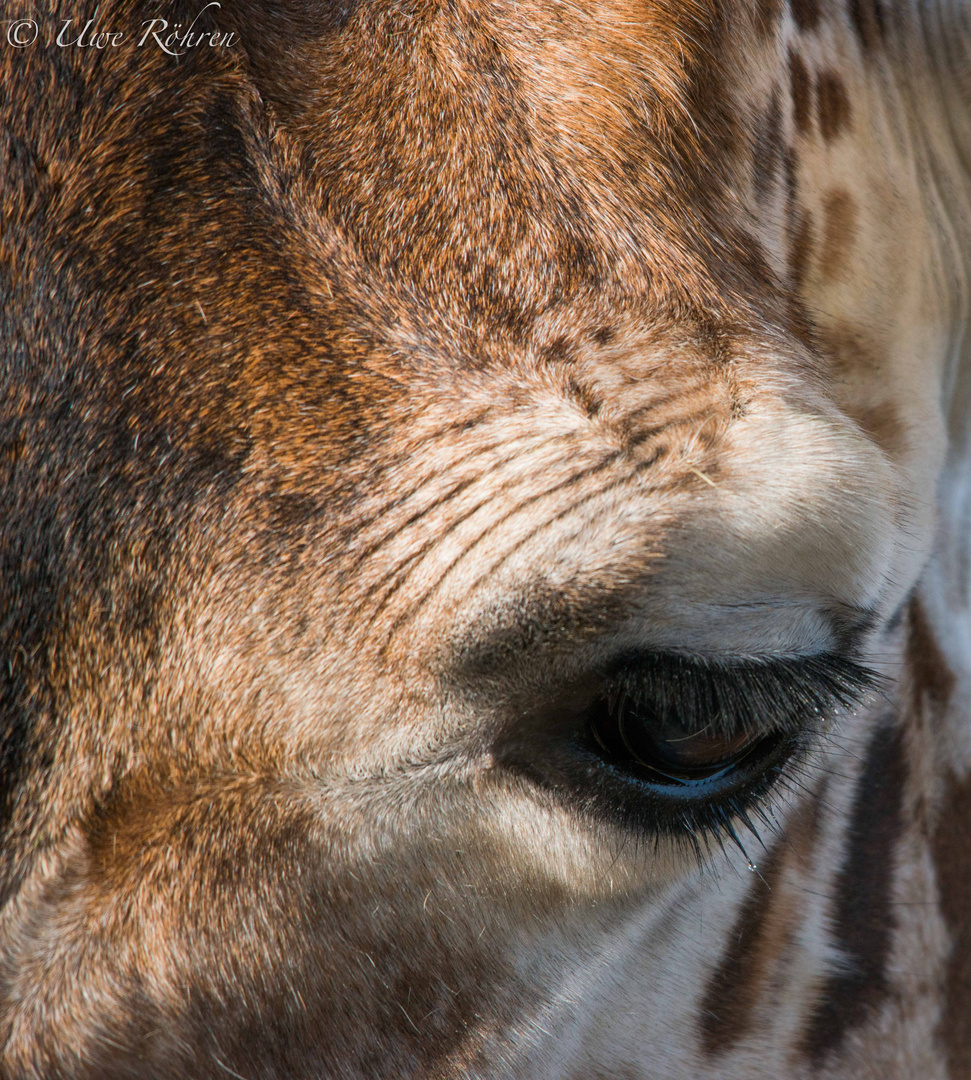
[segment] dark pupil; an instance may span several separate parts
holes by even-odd
[[[661,714],[648,703],[632,701],[625,696],[612,710],[601,708],[592,726],[594,738],[612,757],[631,758],[638,764],[678,782],[708,778],[737,763],[758,741],[757,736],[742,731],[726,735],[717,717],[708,718],[708,724],[702,727],[688,726],[675,716]]]

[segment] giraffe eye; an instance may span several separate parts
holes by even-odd
[[[853,660],[832,654],[786,657],[705,658],[673,653],[640,653],[622,657],[599,677],[599,687],[583,706],[569,712],[551,737],[549,713],[532,729],[517,725],[508,741],[495,744],[496,759],[502,766],[583,812],[644,833],[686,838],[700,855],[705,842],[698,837],[728,837],[738,843],[737,821],[751,828],[750,808],[758,815],[771,789],[809,755],[830,720],[841,710],[853,708],[879,686],[879,677]]]
[[[701,817],[720,800],[733,798],[747,790],[765,789],[793,754],[798,753],[837,709],[850,707],[875,684],[871,673],[853,662],[830,655],[730,661],[696,659],[676,654],[630,657],[606,682],[604,690],[587,711],[578,744],[581,752],[591,753],[620,781],[643,791],[660,811],[669,803],[678,821],[690,804]]]
[[[657,783],[684,786],[701,781],[712,781],[725,776],[758,748],[768,749],[777,742],[777,737],[760,732],[729,729],[722,718],[712,717],[701,727],[664,712],[651,703],[623,694],[611,704],[603,699],[590,717],[590,736],[607,761],[646,771],[647,777]]]

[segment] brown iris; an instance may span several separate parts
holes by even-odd
[[[611,758],[634,763],[676,784],[713,778],[737,764],[760,742],[763,736],[741,730],[726,732],[724,722],[713,716],[703,728],[687,724],[666,710],[664,714],[647,703],[633,700],[625,694],[610,708],[605,701],[592,718],[591,732],[595,741]]]

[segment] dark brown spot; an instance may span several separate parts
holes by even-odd
[[[559,336],[550,342],[543,351],[543,360],[549,364],[558,364],[568,362],[571,358],[571,352],[569,340],[564,336]]]
[[[936,1033],[946,1052],[949,1074],[954,1080],[971,1077],[971,777],[960,781],[952,778],[946,790],[942,811],[932,840],[932,852],[936,868],[941,912],[952,939],[944,986],[944,1002]]]
[[[615,339],[616,335],[616,329],[608,324],[597,329],[593,334],[593,338],[596,343],[602,347],[607,345]]]
[[[565,385],[565,389],[568,397],[584,411],[589,418],[595,418],[601,410],[601,402],[590,386],[581,383],[575,379],[569,379]]]
[[[783,876],[786,866],[794,864],[800,868],[806,868],[816,842],[823,794],[819,791],[797,813],[786,832],[759,867],[760,874],[743,903],[726,950],[707,987],[702,1005],[699,1032],[704,1051],[709,1057],[727,1053],[751,1031],[755,1018],[755,1010],[773,971],[790,946],[798,919],[798,906],[791,891],[784,888]]]
[[[756,196],[760,201],[765,200],[770,193],[778,175],[782,151],[782,115],[779,92],[777,88],[773,93],[768,107],[756,126],[753,139],[753,185]]]
[[[798,223],[791,241],[788,260],[789,270],[793,285],[798,289],[802,287],[805,282],[813,249],[814,235],[812,216],[808,211],[804,211],[799,216]]]
[[[790,0],[790,6],[794,20],[798,28],[803,31],[811,31],[817,27],[820,19],[820,10],[818,0]]]
[[[832,356],[834,372],[844,378],[879,378],[883,372],[885,359],[851,324],[841,322],[832,327],[820,329],[819,335],[821,342]]]
[[[797,130],[803,134],[810,132],[812,115],[812,81],[807,67],[799,54],[790,49],[789,54],[789,63],[791,92],[794,119]]]
[[[906,659],[911,681],[915,704],[931,708],[939,714],[947,708],[955,687],[955,677],[937,641],[921,601],[916,596],[911,603],[909,613],[909,630]]]
[[[882,0],[849,0],[849,11],[851,20],[864,52],[868,53],[878,49],[884,37],[886,28],[885,17],[882,5]]]
[[[836,942],[846,959],[843,969],[829,976],[805,1028],[800,1050],[818,1067],[826,1057],[839,1048],[849,1031],[863,1023],[884,1001],[889,991],[886,969],[895,922],[892,895],[896,849],[903,828],[902,803],[906,778],[906,765],[901,731],[890,724],[883,724],[874,734],[856,792],[848,832],[848,848],[835,885],[833,926]]]
[[[817,81],[817,104],[820,129],[825,140],[829,142],[836,138],[848,125],[851,112],[850,104],[844,83],[840,75],[831,70],[825,70],[819,74]]]
[[[853,198],[844,189],[836,189],[827,194],[823,209],[823,235],[820,262],[821,273],[824,280],[830,281],[844,275],[855,238],[857,209]]]
[[[867,408],[854,411],[851,414],[865,432],[876,441],[878,445],[894,457],[906,447],[906,427],[894,403],[888,400]]]

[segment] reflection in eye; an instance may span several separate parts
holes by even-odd
[[[702,776],[736,761],[759,741],[756,734],[748,732],[739,732],[734,735],[722,735],[710,724],[700,731],[690,731],[683,724],[655,717],[651,709],[628,699],[619,707],[618,728],[623,743],[634,759],[643,764],[675,777],[682,774],[687,778]]]
[[[593,738],[606,754],[615,759],[629,758],[635,763],[674,783],[711,778],[736,764],[763,739],[755,732],[738,732],[733,735],[724,735],[709,725],[699,731],[693,731],[681,723],[661,720],[648,705],[625,698],[612,713],[598,718],[591,727]]]

